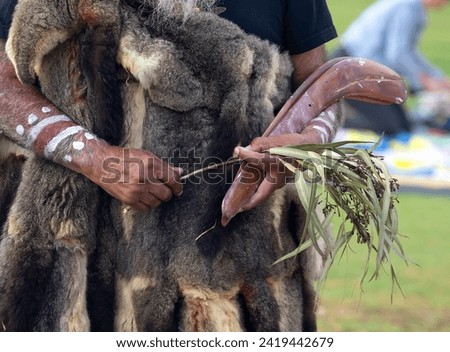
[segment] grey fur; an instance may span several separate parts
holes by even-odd
[[[288,187],[279,191],[263,205],[249,212],[239,214],[225,229],[218,225],[198,240],[195,239],[219,219],[221,201],[229,185],[230,175],[228,171],[188,181],[181,196],[147,213],[124,212],[120,203],[114,200],[109,209],[95,186],[81,176],[32,156],[27,162],[20,186],[5,228],[5,236],[0,245],[0,319],[8,330],[89,330],[85,295],[88,282],[95,282],[88,291],[92,329],[112,329],[108,324],[100,325],[103,314],[109,319],[114,310],[107,304],[100,309],[96,305],[104,294],[106,302],[116,305],[115,330],[162,331],[209,331],[220,330],[297,331],[315,328],[315,295],[309,271],[318,255],[311,249],[293,260],[272,265],[274,261],[301,243],[303,211]],[[268,43],[243,33],[238,27],[210,13],[194,13],[178,25],[167,26],[156,19],[144,21],[126,1],[89,1],[90,6],[99,6],[100,28],[93,29],[85,26],[75,14],[80,1],[43,1],[23,0],[18,5],[7,49],[22,80],[30,83],[37,74],[43,92],[77,122],[98,133],[108,133],[99,115],[108,113],[104,95],[110,92],[93,78],[91,72],[99,62],[89,62],[88,51],[79,49],[82,42],[92,52],[100,42],[106,49],[106,62],[119,44],[117,57],[124,70],[118,83],[123,100],[124,126],[123,144],[150,150],[191,172],[196,166],[196,160],[229,159],[236,145],[245,144],[262,133],[273,118],[273,111],[288,97],[291,69],[288,56],[280,54]],[[78,85],[87,88],[87,99],[80,104],[75,102],[69,88]],[[142,114],[131,100],[139,95],[146,103]],[[101,71],[102,77],[114,82],[115,72],[108,69]],[[33,50],[42,41],[53,45],[45,45],[46,53]],[[37,19],[46,24],[37,31],[30,30]],[[142,136],[132,126],[137,123],[142,123]],[[76,324],[69,319],[76,314]],[[221,176],[224,182],[213,182]],[[37,6],[32,11],[24,6]],[[79,72],[74,81],[73,70]],[[104,210],[111,209],[111,216]]]
[[[89,255],[93,253],[97,242],[102,233],[98,231],[97,217],[100,212],[101,197],[98,187],[83,177],[63,167],[33,156],[26,161],[15,200],[9,213],[0,247],[0,319],[8,331],[85,331],[90,329],[86,306],[87,266]],[[34,81],[34,75],[38,75],[40,86],[44,94],[77,122],[88,129],[107,137],[108,133],[97,122],[114,107],[102,102],[106,92],[98,83],[98,70],[103,74],[105,66],[114,62],[120,27],[118,1],[99,1],[91,7],[106,19],[93,31],[88,25],[82,26],[78,13],[78,1],[37,1],[23,0],[17,5],[9,39],[7,43],[7,50],[21,80],[28,83]],[[70,145],[70,138],[64,142]]]

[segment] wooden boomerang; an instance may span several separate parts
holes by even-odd
[[[287,101],[262,136],[266,137],[292,133],[296,133],[305,120],[310,120],[316,117],[327,108],[341,99],[346,98],[380,104],[401,104],[406,100],[407,94],[405,83],[397,73],[383,65],[370,60],[350,57],[343,57],[328,61],[312,73]],[[233,217],[242,210],[243,206],[249,201],[263,180],[261,173],[242,161],[241,166],[230,188],[223,199],[221,225],[226,226]],[[294,107],[296,112],[292,114]]]

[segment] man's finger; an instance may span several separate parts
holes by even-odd
[[[168,186],[173,194],[180,196],[183,192],[183,186],[181,182],[180,181],[181,173],[177,172],[174,171],[173,176],[169,177],[168,179],[164,184]]]
[[[309,141],[307,136],[301,134],[293,133],[291,134],[285,134],[276,136],[262,137],[258,137],[254,139],[248,149],[258,152],[261,151],[266,151],[270,149],[270,148],[281,147],[289,145],[298,145],[308,143],[312,143],[312,141]]]
[[[173,193],[171,188],[166,184],[161,183],[159,180],[151,180],[147,188],[147,192],[142,195],[143,198],[147,198],[146,195],[147,194],[151,195],[156,198],[163,202],[168,202],[172,197]]]
[[[154,195],[150,193],[143,193],[140,198],[140,202],[141,206],[142,204],[147,208],[146,210],[150,208],[155,208],[159,206],[160,205],[162,201]]]
[[[160,176],[158,178],[161,182],[165,184],[175,195],[180,195],[183,191],[183,186],[180,181],[181,175],[183,173],[183,169],[179,167],[174,167],[166,163],[162,163]]]
[[[261,170],[266,173],[279,174],[292,174],[281,161],[281,157],[275,156],[265,153],[259,153],[249,150],[245,148],[240,148],[240,158],[250,164],[250,166],[255,167]],[[298,167],[298,163],[294,158],[283,157],[282,159],[288,163]]]
[[[183,172],[183,168],[174,167],[168,164],[158,160],[153,166],[153,176],[167,186],[176,196],[182,194],[183,186],[180,181],[181,175]]]
[[[279,184],[272,178],[266,178],[260,185],[255,193],[246,204],[241,208],[245,211],[250,210],[261,204],[263,202],[277,189],[283,186]]]
[[[279,165],[279,161],[278,158],[266,153],[260,153],[241,147],[236,148],[236,153],[238,157],[248,163],[257,167],[258,168],[262,169],[267,172],[275,166]]]

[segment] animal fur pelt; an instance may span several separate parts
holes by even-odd
[[[0,183],[0,229],[2,228],[5,221],[19,184],[21,179],[22,167],[26,159],[26,152],[6,140],[6,138],[0,135],[0,178],[3,180]],[[2,235],[0,231],[0,242]]]
[[[134,331],[288,331],[315,330],[315,295],[312,284],[322,260],[312,248],[292,260],[272,265],[281,256],[297,247],[301,241],[304,212],[288,187],[278,191],[264,204],[249,212],[239,214],[226,228],[219,225],[221,201],[233,176],[227,168],[186,181],[183,195],[147,213],[128,211],[117,201],[108,199],[98,188],[83,177],[32,155],[26,162],[19,187],[7,219],[0,248],[0,321],[7,331],[76,331],[99,330]],[[209,162],[231,158],[235,146],[248,143],[263,132],[273,117],[273,112],[289,95],[291,68],[289,58],[268,43],[243,33],[238,27],[208,12],[197,12],[181,19],[174,17],[173,26],[152,13],[151,1],[105,1],[93,0],[63,1],[21,0],[16,10],[8,42],[8,53],[22,82],[33,82],[37,76],[43,93],[78,123],[114,144],[121,135],[123,146],[147,149],[189,173]]]

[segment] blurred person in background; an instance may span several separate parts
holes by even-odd
[[[365,10],[349,27],[342,36],[339,47],[332,53],[332,57],[343,56],[353,56],[365,58],[379,62],[391,68],[401,74],[408,84],[411,94],[417,94],[417,109],[408,116],[404,107],[396,105],[388,106],[383,106],[362,102],[348,101],[346,112],[347,116],[346,127],[372,130],[378,133],[394,134],[427,124],[433,125],[437,123],[437,115],[442,120],[449,110],[447,106],[450,102],[450,81],[441,70],[431,64],[418,50],[418,44],[428,22],[428,10],[440,8],[448,4],[449,0],[378,0]]]

